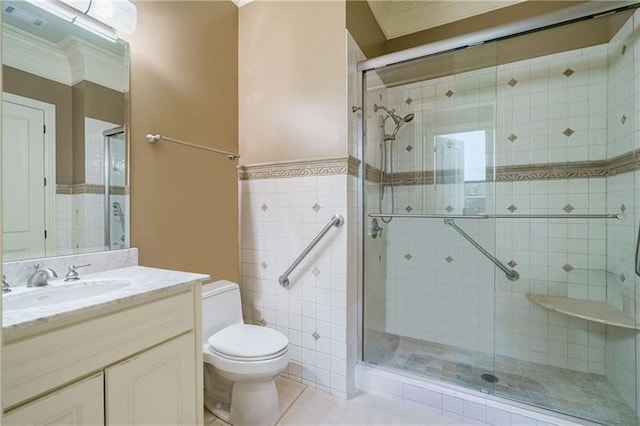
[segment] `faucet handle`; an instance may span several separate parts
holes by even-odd
[[[8,292],[12,291],[11,290],[10,286],[6,280],[6,276],[4,275],[2,275],[2,291],[3,293]]]
[[[69,268],[67,273],[65,277],[65,281],[72,281],[79,280],[79,275],[77,271],[77,268],[79,268],[91,266],[90,262],[89,264],[79,265],[71,265]]]

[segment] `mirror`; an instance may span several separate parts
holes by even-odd
[[[2,28],[3,101],[2,132],[3,261],[7,261],[126,248],[129,244],[128,148],[125,127],[128,109],[129,68],[128,45],[120,40],[112,41],[48,13],[25,1],[3,1]]]

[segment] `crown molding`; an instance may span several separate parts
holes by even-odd
[[[255,0],[230,0],[239,8],[240,8],[250,3]]]
[[[60,50],[56,44],[42,39],[18,28],[3,23],[2,30],[2,64],[51,80],[67,85],[71,85],[71,72],[67,56]]]
[[[74,36],[69,35],[59,43],[59,47],[67,56],[71,73],[72,85],[84,80],[90,81],[120,92],[126,92],[128,88],[124,86],[125,77],[125,63],[124,58],[89,43]]]
[[[4,23],[2,27],[2,36],[3,40],[2,53],[3,64],[60,83],[71,86],[83,80],[87,80],[123,93],[128,91],[128,79],[124,78],[127,67],[126,61],[117,55],[71,35],[67,37],[58,44],[42,39],[28,32]]]

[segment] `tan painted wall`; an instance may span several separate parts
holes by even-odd
[[[367,0],[346,0],[346,25],[349,32],[367,58],[370,58],[382,55],[386,53],[385,48],[386,40],[385,36],[377,22],[375,17],[371,10]]]
[[[345,156],[347,152],[347,99],[346,9],[344,1],[319,1],[299,2],[255,1],[241,8],[239,20],[239,125],[241,164],[248,164],[262,162]]]
[[[149,146],[144,138],[145,134],[153,132],[229,151],[238,151],[237,135],[238,123],[237,88],[238,64],[237,58],[238,10],[231,1],[164,1],[158,2],[136,1],[139,17],[137,31],[129,38],[131,50],[131,121],[130,144],[131,166],[131,244],[139,249],[140,265],[209,273],[213,279],[238,279],[237,183],[235,162],[229,161],[226,157],[164,142]]]
[[[73,184],[72,119],[72,91],[71,87],[21,70],[3,65],[3,84],[6,92],[52,104],[56,106],[56,184]]]
[[[82,81],[72,86],[53,81],[18,69],[3,65],[4,74],[3,81],[6,92],[52,104],[56,106],[56,184],[64,184],[85,183],[85,169],[84,116],[119,124],[124,124],[124,94],[89,81]]]

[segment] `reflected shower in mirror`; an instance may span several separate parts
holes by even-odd
[[[46,12],[26,1],[6,1],[2,3],[3,101],[2,133],[3,209],[3,260],[7,261],[124,248],[128,247],[128,161],[125,128],[129,81],[128,45],[120,40],[109,40]]]

